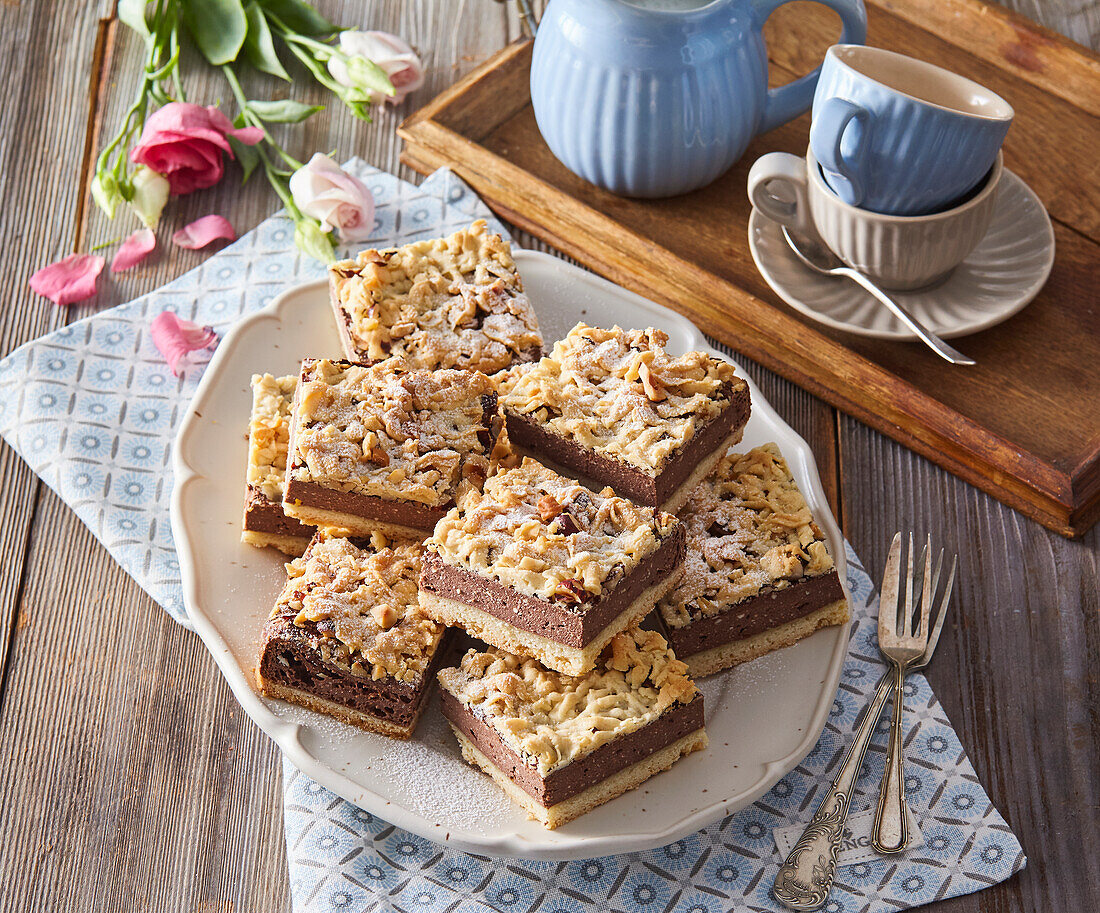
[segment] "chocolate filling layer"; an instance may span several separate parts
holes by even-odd
[[[804,578],[785,588],[766,590],[735,605],[720,613],[699,618],[682,627],[667,625],[669,642],[677,656],[681,658],[746,638],[805,616],[844,597],[836,569],[825,574]]]
[[[359,712],[366,713],[401,726],[409,726],[416,717],[421,704],[425,700],[446,651],[446,633],[440,643],[425,673],[414,683],[403,682],[391,677],[375,680],[365,676],[354,675],[347,670],[324,661],[311,644],[311,632],[293,623],[291,618],[279,616],[269,620],[264,630],[264,645],[260,662],[260,673],[263,678],[316,696]]]
[[[521,593],[497,580],[446,563],[434,552],[426,552],[422,565],[420,588],[458,602],[478,608],[514,626],[571,647],[582,648],[634,602],[646,588],[663,579],[682,563],[685,552],[684,528],[678,525],[654,553],[641,562],[604,596],[586,605],[558,603]]]
[[[544,779],[535,767],[527,765],[521,756],[503,742],[497,732],[446,690],[441,688],[441,708],[443,713],[498,769],[545,808],[569,799],[703,726],[703,698],[700,693],[689,704],[676,703],[655,720],[642,728],[603,744],[591,753],[549,773]]]
[[[269,500],[262,491],[251,485],[247,487],[244,520],[244,530],[295,537],[310,538],[314,532],[314,528],[286,515],[280,502]]]
[[[678,453],[671,458],[656,477],[639,468],[584,446],[546,427],[533,417],[506,410],[507,429],[511,442],[537,455],[542,454],[557,464],[612,487],[617,493],[644,504],[655,506],[663,504],[690,475],[695,468],[737,428],[742,427],[749,418],[750,406],[748,387],[743,385],[732,393],[730,404],[715,418],[695,433]]]
[[[430,532],[438,521],[445,515],[450,505],[436,507],[419,502],[404,500],[391,500],[359,493],[328,488],[316,482],[288,480],[285,485],[285,501],[300,501],[304,505],[410,527]]]

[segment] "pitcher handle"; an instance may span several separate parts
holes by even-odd
[[[758,133],[767,132],[799,116],[811,107],[820,69],[819,65],[809,73],[784,86],[768,90],[761,122]],[[867,26],[866,12],[862,0],[814,0],[838,13],[842,24],[842,33],[837,43],[845,44],[861,44],[866,40]],[[761,32],[766,20],[775,10],[791,0],[754,0],[753,6],[756,17],[756,29]]]

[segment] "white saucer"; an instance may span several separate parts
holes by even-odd
[[[1050,218],[1040,200],[1021,178],[1005,168],[991,226],[985,238],[942,284],[926,290],[892,293],[911,314],[942,337],[953,338],[986,329],[1008,319],[1032,301],[1046,281],[1053,264],[1055,241]],[[753,259],[765,280],[785,302],[805,316],[832,327],[865,336],[886,339],[912,339],[916,336],[876,300],[848,279],[818,275],[800,262],[786,244],[779,225],[754,208],[749,219],[748,236]]]

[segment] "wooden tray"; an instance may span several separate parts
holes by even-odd
[[[669,200],[641,201],[613,196],[576,177],[553,157],[536,127],[529,95],[530,40],[511,45],[403,122],[404,162],[424,173],[448,165],[472,185],[496,212],[616,282],[682,312],[707,332],[1062,534],[1079,535],[1100,517],[1100,236],[1100,57],[1000,8],[972,0],[877,0],[868,6],[870,42],[947,66],[994,89],[1012,102],[1017,114],[1005,147],[1005,162],[1037,192],[1054,219],[1057,253],[1052,276],[1036,301],[1008,322],[959,343],[979,366],[952,369],[919,344],[866,339],[814,324],[783,304],[760,277],[748,252],[746,176],[751,163],[766,151],[805,152],[809,116],[757,139],[734,169],[702,191]],[[819,5],[796,3],[776,12],[767,28],[772,83],[783,83],[814,66],[839,31],[834,16]]]

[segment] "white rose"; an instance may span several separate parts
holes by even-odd
[[[361,31],[350,30],[339,33],[339,48],[350,57],[364,57],[385,71],[395,89],[395,95],[391,97],[367,87],[371,104],[379,104],[386,100],[396,105],[401,103],[407,94],[419,88],[424,82],[424,67],[418,56],[404,40],[395,35],[379,31]],[[334,79],[342,85],[353,88],[359,86],[343,61],[332,57],[328,63],[329,70]]]
[[[374,224],[374,201],[369,189],[360,181],[340,168],[333,160],[318,152],[291,176],[289,183],[294,202],[304,214],[320,221],[322,230],[326,232],[337,230],[344,242],[365,241],[372,235]]]

